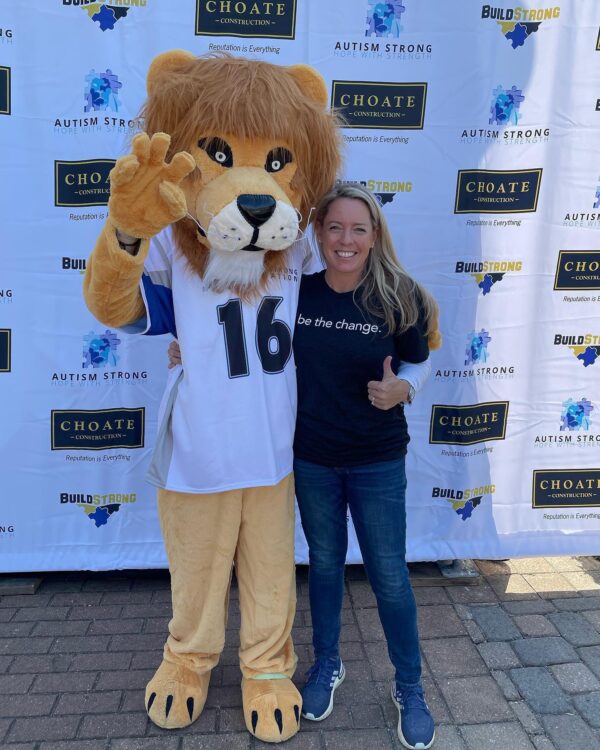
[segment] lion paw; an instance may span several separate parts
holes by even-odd
[[[301,695],[290,680],[286,679],[264,680],[243,679],[242,684],[242,694],[244,715],[246,726],[249,732],[264,742],[281,742],[290,738],[298,732],[302,702]]]
[[[165,160],[170,144],[170,135],[156,132],[150,139],[146,133],[138,133],[132,141],[133,153],[118,159],[109,176],[110,182],[109,214],[112,224],[124,233],[137,238],[151,238],[167,226],[185,216],[187,210],[185,196],[180,186],[181,181],[196,167],[192,156],[186,152],[176,153],[168,165]]]
[[[199,674],[183,666],[173,664],[163,660],[156,673],[147,686],[145,696],[145,703],[148,716],[157,726],[168,729],[182,728],[191,724],[198,718],[204,707],[206,699],[210,677],[210,672]]]

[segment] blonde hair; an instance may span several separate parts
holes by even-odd
[[[441,344],[441,336],[438,329],[439,309],[435,300],[426,289],[409,276],[398,260],[386,220],[380,205],[374,194],[360,183],[345,183],[337,185],[323,196],[316,207],[313,224],[322,227],[331,204],[337,199],[348,198],[362,201],[368,210],[376,237],[365,265],[363,275],[355,291],[360,291],[360,305],[365,312],[373,316],[384,320],[390,334],[401,333],[417,323],[419,316],[419,307],[423,310],[430,349],[437,349]],[[321,251],[322,259],[325,265],[325,259]]]

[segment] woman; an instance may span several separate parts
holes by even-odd
[[[434,743],[434,724],[423,695],[416,608],[405,559],[405,454],[409,439],[403,410],[429,373],[429,347],[438,348],[437,305],[427,292],[408,276],[398,261],[383,213],[373,194],[359,184],[339,185],[321,199],[315,213],[314,228],[325,270],[302,278],[294,343],[298,385],[298,412],[294,445],[296,494],[309,551],[309,590],[315,659],[302,692],[304,717],[319,722],[332,712],[334,691],[346,676],[339,649],[347,540],[347,508],[351,512],[366,571],[374,591],[390,657],[396,671],[391,696],[399,711],[398,737],[406,748],[426,750]],[[175,345],[170,346],[171,364],[181,362]]]
[[[315,658],[303,691],[303,716],[314,721],[324,719],[333,708],[333,693],[346,674],[338,651],[347,543],[347,509],[350,509],[368,578],[374,591],[391,661],[396,671],[392,697],[399,710],[398,736],[406,748],[430,748],[434,738],[433,721],[423,696],[416,607],[405,560],[405,457],[408,435],[402,404],[411,400],[409,383],[393,374],[398,361],[417,363],[429,360],[428,331],[434,347],[440,344],[436,329],[437,307],[432,298],[407,275],[398,262],[382,210],[373,195],[359,184],[339,185],[320,201],[313,224],[326,271],[302,278],[294,346],[298,384],[298,411],[294,448],[296,494],[309,551],[309,588]]]

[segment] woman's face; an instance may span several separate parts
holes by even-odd
[[[370,251],[376,239],[376,232],[373,227],[369,210],[366,204],[360,199],[341,197],[334,200],[330,205],[321,225],[316,225],[316,234],[321,246],[327,268],[328,274],[341,275],[345,280],[354,277],[357,283],[360,279]]]

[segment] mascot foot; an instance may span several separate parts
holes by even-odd
[[[242,679],[242,695],[244,716],[247,729],[253,735],[265,742],[281,742],[289,739],[298,732],[302,702],[301,695],[290,680],[289,678],[269,680]]]
[[[210,672],[200,674],[186,667],[163,661],[147,686],[145,696],[145,704],[148,715],[155,725],[167,729],[174,729],[186,727],[194,722],[202,712],[206,700],[210,676]]]

